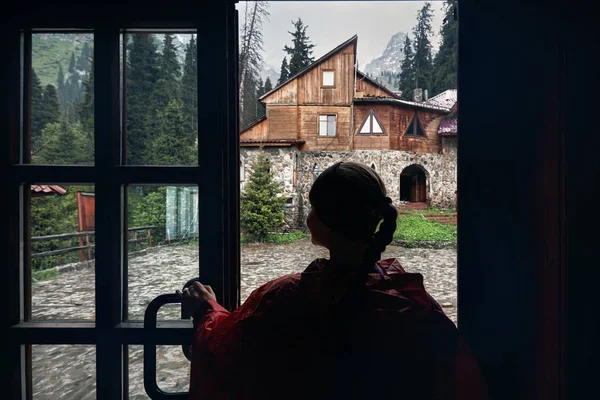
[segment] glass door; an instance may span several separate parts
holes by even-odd
[[[45,26],[18,26],[6,33],[7,61],[3,67],[9,128],[3,135],[3,161],[8,179],[3,226],[5,277],[2,284],[7,312],[3,327],[8,339],[4,361],[10,369],[8,399],[133,399],[186,398],[189,381],[189,358],[192,339],[191,321],[182,317],[176,291],[196,276],[214,288],[219,301],[231,310],[239,305],[239,190],[237,92],[237,15],[233,4],[223,3],[192,12],[173,12],[163,18],[128,17],[125,9],[119,26],[94,16],[53,25],[51,17]]]

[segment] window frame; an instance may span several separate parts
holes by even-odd
[[[4,363],[10,366],[9,385],[5,394],[12,399],[31,398],[31,344],[94,344],[96,353],[96,397],[117,399],[128,397],[128,345],[191,344],[191,321],[172,321],[160,329],[143,328],[145,323],[127,320],[127,272],[125,207],[127,203],[127,186],[140,184],[197,185],[200,193],[219,193],[218,196],[200,196],[198,209],[200,236],[198,274],[216,290],[219,301],[230,310],[240,305],[239,252],[239,185],[228,185],[233,181],[239,181],[239,143],[237,109],[237,13],[234,2],[213,3],[202,13],[182,10],[143,10],[127,5],[114,6],[113,11],[83,16],[75,12],[51,9],[56,4],[44,4],[26,17],[18,18],[5,27],[6,61],[1,68],[7,87],[3,109],[11,118],[3,134],[2,159],[6,178],[6,207],[14,211],[1,227],[7,243],[4,256],[7,267],[3,284],[7,311],[3,323],[8,337]],[[125,164],[126,138],[122,115],[126,112],[121,84],[121,35],[125,29],[159,31],[196,29],[198,57],[212,59],[212,63],[198,63],[198,76],[211,76],[210,80],[198,80],[198,106],[200,123],[221,135],[198,135],[198,166],[133,166]],[[94,184],[96,195],[95,321],[31,321],[30,224],[30,185],[35,183],[78,184]],[[95,86],[94,135],[95,164],[91,166],[39,165],[27,164],[29,151],[31,66],[32,34],[40,32],[79,32],[79,28],[94,31],[94,74]],[[201,234],[219,230],[221,235]],[[217,96],[207,96],[202,93],[221,93]]]
[[[327,89],[336,88],[335,77],[335,70],[333,69],[321,69],[321,87],[325,89]],[[329,85],[325,84],[325,73],[329,73],[329,71],[332,75],[333,84]]]
[[[364,119],[357,132],[357,135],[370,136],[386,136],[387,134],[381,122],[377,116],[375,112],[374,108],[371,108]],[[376,120],[380,127],[382,131],[381,133],[377,133],[373,132],[373,125],[372,121],[371,116]],[[370,128],[370,132],[366,133],[360,132],[369,120]]]
[[[412,117],[411,121],[405,131],[404,136],[408,136],[412,138],[427,138],[427,135],[425,134],[425,130],[422,125],[417,111],[415,111]],[[419,128],[420,128],[423,135],[418,135]]]
[[[318,116],[318,137],[321,138],[332,138],[337,137],[337,113],[319,113]],[[322,117],[325,116],[326,118],[327,130],[327,134],[322,136],[321,131],[321,117]],[[333,135],[329,135],[329,123],[330,125],[329,117],[333,117],[334,133]]]

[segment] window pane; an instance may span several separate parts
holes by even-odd
[[[326,86],[333,86],[334,84],[334,71],[324,71],[323,74],[323,85]]]
[[[159,345],[155,347],[157,352],[156,378],[159,388],[168,393],[179,392],[186,392],[189,390],[190,368],[190,363],[183,354],[181,346],[169,345]],[[129,400],[135,400],[150,399],[146,393],[144,387],[143,354],[143,346],[137,345],[129,345]]]
[[[370,133],[370,129],[372,116],[368,116],[364,123],[363,127],[361,128],[360,133]]]
[[[32,399],[37,400],[90,400],[96,398],[96,379],[95,375],[96,365],[96,352],[95,346],[85,345],[31,345],[32,365]]]
[[[30,110],[31,114],[30,136],[31,150],[31,163],[36,164],[75,165],[91,165],[94,161],[94,113],[93,34],[83,32],[74,34],[48,33],[32,35],[32,57]]]
[[[95,319],[95,307],[94,301],[95,285],[95,200],[93,186],[33,185],[27,187],[31,192],[31,234],[32,320],[60,319]]]
[[[335,127],[336,129],[335,122],[335,116],[328,116],[328,136],[335,136]]]
[[[377,120],[374,116],[371,116],[371,120],[373,128],[373,133],[383,133],[383,131]]]
[[[145,310],[150,301],[161,294],[172,293],[181,288],[190,279],[199,275],[198,252],[198,191],[196,186],[128,186],[127,194],[128,198],[127,211],[129,239],[128,258],[128,319],[143,319]]]
[[[327,125],[328,127],[326,116],[321,116],[319,126],[319,135],[322,136],[326,136],[327,134]]]
[[[126,53],[125,73],[127,145],[127,162],[131,165],[197,165],[198,116],[197,111],[197,56],[196,35],[191,33],[145,33],[129,33],[124,36]]]

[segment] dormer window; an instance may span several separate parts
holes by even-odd
[[[323,79],[322,79],[324,88],[325,87],[331,87],[335,86],[334,74],[334,70],[325,70],[327,71],[323,71]]]

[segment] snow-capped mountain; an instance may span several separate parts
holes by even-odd
[[[374,59],[365,65],[363,72],[368,73],[371,77],[376,77],[380,76],[382,72],[389,72],[396,74],[400,72],[401,64],[404,58],[403,47],[407,35],[403,32],[398,32],[392,36],[381,56]]]

